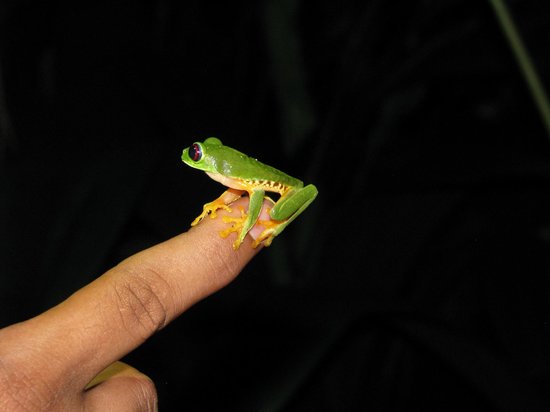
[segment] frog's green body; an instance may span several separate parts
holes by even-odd
[[[231,188],[216,200],[205,205],[201,214],[191,224],[195,225],[209,213],[215,218],[217,209],[222,208],[230,210],[228,205],[237,199],[246,191],[250,198],[248,214],[243,214],[242,218],[225,218],[229,222],[233,222],[233,227],[221,233],[225,236],[234,231],[240,232],[234,245],[235,249],[239,247],[246,235],[258,220],[264,198],[268,199],[274,204],[269,213],[272,221],[260,223],[267,228],[254,243],[254,247],[263,241],[268,247],[272,240],[314,200],[317,194],[317,188],[311,184],[305,187],[301,181],[236,150],[223,145],[219,139],[211,137],[201,143],[197,142],[183,151],[182,160],[190,166],[204,171],[213,179]],[[264,192],[274,192],[281,195],[278,201],[274,202],[266,196]]]
[[[276,169],[227,146],[211,144],[207,146],[205,163],[209,166],[208,170],[200,168],[208,173],[215,173],[223,176],[240,180],[248,180],[252,181],[260,178],[263,180],[273,182],[279,182],[287,186],[303,186],[302,182]],[[195,163],[191,164],[183,160],[191,166],[197,167]]]

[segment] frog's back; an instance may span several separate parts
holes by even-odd
[[[218,156],[217,169],[219,173],[230,178],[242,180],[252,185],[263,186],[265,190],[270,191],[280,192],[281,187],[279,183],[287,187],[303,187],[303,182],[277,169],[248,156],[236,150],[226,146],[225,149],[231,149],[231,156]]]

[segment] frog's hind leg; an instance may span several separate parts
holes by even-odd
[[[278,235],[295,219],[314,201],[318,193],[317,188],[311,184],[297,191],[292,192],[280,199],[274,206],[269,213],[272,220],[266,221],[261,220],[259,223],[266,228],[254,242],[253,248],[263,242],[265,246],[269,246],[274,238]]]
[[[229,212],[231,212],[230,204],[234,202],[242,196],[246,192],[242,190],[232,189],[228,189],[220,196],[215,200],[204,205],[202,213],[191,223],[191,226],[195,226],[205,217],[209,214],[211,218],[216,218],[218,209],[223,209]]]

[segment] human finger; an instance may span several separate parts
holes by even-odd
[[[151,379],[134,368],[122,362],[118,361],[110,365],[94,378],[87,387],[84,397],[85,411],[92,411],[141,412],[158,411],[157,395],[155,386]]]
[[[222,218],[205,220],[187,232],[135,255],[127,259],[52,309],[34,318],[0,331],[0,356],[2,369],[8,371],[17,370],[19,375],[32,377],[36,382],[29,382],[27,386],[32,386],[32,396],[46,396],[53,391],[80,391],[106,366],[116,361],[135,348],[193,304],[229,283],[258,251],[250,246],[252,241],[248,236],[240,249],[234,251],[232,247],[233,238],[222,239],[218,234],[225,227]],[[21,388],[10,388],[10,379],[5,382],[9,391],[21,393]],[[241,199],[233,205],[245,204],[246,199]]]

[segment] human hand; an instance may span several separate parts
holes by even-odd
[[[223,239],[217,234],[225,227],[221,219],[208,219],[185,233],[130,257],[55,307],[27,321],[12,325],[0,330],[0,410],[5,411],[149,411],[156,410],[157,401],[155,387],[148,377],[118,360],[131,351],[195,303],[229,283],[259,250],[251,248],[252,240],[248,235],[241,249],[234,252],[231,239]],[[243,204],[247,201],[241,198],[235,205]]]

